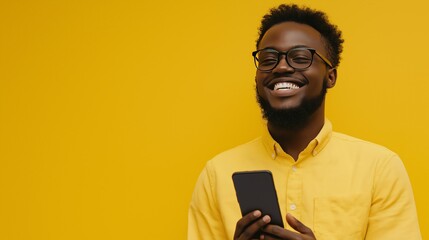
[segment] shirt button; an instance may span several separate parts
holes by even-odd
[[[273,159],[274,159],[276,155],[274,154],[276,153],[272,153],[272,155],[271,155]]]
[[[296,208],[297,208],[295,204],[291,204],[290,207],[290,209],[293,210],[291,211],[296,210]]]
[[[292,171],[295,172],[297,171],[297,167],[296,166],[292,166]]]

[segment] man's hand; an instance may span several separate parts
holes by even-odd
[[[234,240],[249,240],[253,238],[251,237],[255,234],[265,226],[271,221],[271,219],[268,215],[261,217],[262,213],[258,210],[256,210],[246,215],[239,220],[236,225],[236,229],[234,235]]]
[[[267,225],[263,230],[264,233],[269,233],[267,234],[262,234],[260,238],[261,239],[268,240],[272,239],[295,240],[314,240],[316,239],[311,229],[306,226],[290,214],[288,213],[286,217],[286,219],[289,225],[298,232],[298,233],[287,230],[276,225]],[[271,236],[276,236],[276,238],[275,238]]]

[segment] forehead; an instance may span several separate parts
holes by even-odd
[[[283,22],[275,25],[268,30],[262,38],[258,48],[261,49],[271,47],[281,51],[286,51],[293,47],[300,46],[304,46],[313,48],[324,53],[325,50],[322,37],[320,33],[309,25],[293,22]]]

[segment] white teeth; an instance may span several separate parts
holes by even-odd
[[[294,89],[298,89],[299,87],[299,86],[293,83],[289,82],[278,82],[280,83],[276,83],[274,87],[274,90],[283,90]]]

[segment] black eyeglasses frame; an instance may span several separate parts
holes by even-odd
[[[255,67],[259,70],[265,72],[270,72],[277,67],[281,59],[280,59],[282,55],[285,55],[285,57],[287,64],[296,70],[304,70],[309,68],[312,64],[314,60],[314,54],[315,54],[320,57],[319,58],[323,60],[325,64],[329,66],[330,68],[334,68],[332,63],[325,57],[318,52],[317,50],[312,48],[298,47],[299,48],[294,48],[290,49],[287,51],[279,51],[275,49],[271,48],[266,48],[257,50],[251,53],[254,59],[254,61]],[[292,67],[289,61],[287,56],[290,51],[296,50],[300,50],[301,49],[310,50],[312,57],[311,62],[308,67],[302,68],[298,68]],[[271,69],[266,70],[262,70],[258,68],[258,64],[259,60],[256,56],[260,51],[266,50],[268,49],[273,50],[278,53],[278,57],[277,62]]]

